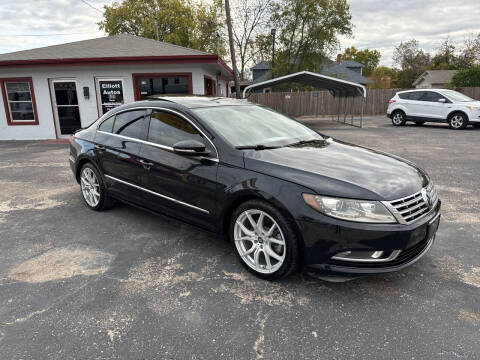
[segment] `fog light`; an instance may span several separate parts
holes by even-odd
[[[350,251],[346,251],[340,252],[333,256],[332,257],[333,260],[347,261],[354,262],[387,262],[393,260],[400,254],[401,250],[385,251],[378,250],[374,251],[363,251],[354,250]]]

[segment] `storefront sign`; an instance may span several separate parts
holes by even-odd
[[[123,104],[124,103],[123,90],[123,85],[122,80],[98,80],[100,94],[102,113],[103,114],[114,108]]]

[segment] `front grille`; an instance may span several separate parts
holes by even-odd
[[[438,196],[434,186],[431,182],[426,188],[424,188],[419,192],[409,196],[388,202],[386,202],[388,206],[392,211],[394,215],[401,224],[409,224],[414,222],[422,217],[430,211],[436,204],[438,200]]]

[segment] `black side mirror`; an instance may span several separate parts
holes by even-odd
[[[185,140],[177,142],[173,146],[174,152],[182,155],[193,156],[201,156],[208,155],[209,151],[206,150],[206,146],[202,142],[195,140]]]

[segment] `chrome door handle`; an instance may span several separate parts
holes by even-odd
[[[138,161],[143,165],[144,168],[148,169],[154,165],[154,163],[146,161],[142,159]]]

